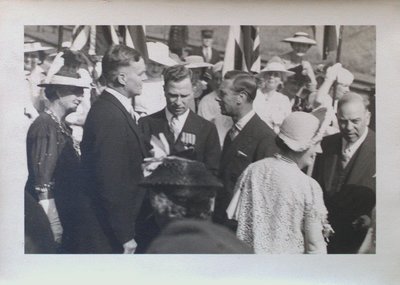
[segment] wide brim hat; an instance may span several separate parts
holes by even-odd
[[[326,108],[319,108],[316,112],[312,113],[300,112],[293,112],[287,117],[286,117],[281,126],[278,136],[290,149],[296,152],[301,152],[306,150],[316,143],[322,139],[324,130],[323,126],[326,118]]]
[[[312,45],[316,45],[316,41],[310,38],[310,36],[306,33],[302,32],[298,32],[294,34],[293,37],[287,38],[281,41],[284,41],[282,42],[295,43],[302,43]]]
[[[34,42],[25,42],[24,45],[24,53],[26,53],[42,51],[54,49],[53,47],[48,47],[42,46],[40,42],[32,41]]]
[[[173,156],[163,158],[163,162],[148,176],[143,179],[140,183],[141,186],[153,188],[154,187],[165,187],[169,186],[180,187],[211,187],[220,188],[223,186],[219,180],[206,168],[204,164],[200,162]]]
[[[271,59],[267,64],[260,72],[260,73],[267,72],[280,72],[288,76],[294,75],[295,73],[286,69],[281,59],[275,57]]]
[[[213,65],[209,63],[205,62],[202,56],[192,55],[184,58],[185,67],[190,69],[197,68],[213,67]]]
[[[60,74],[57,73],[51,77],[49,82],[44,82],[40,84],[36,85],[40,87],[57,86],[67,86],[85,88],[90,88],[90,86],[87,81],[82,78],[78,78],[67,76]]]
[[[168,46],[160,42],[147,42],[146,44],[148,53],[148,57],[150,60],[163,65],[166,66],[173,66],[178,64],[180,64],[170,57],[170,52]]]

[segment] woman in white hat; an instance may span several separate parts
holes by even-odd
[[[164,109],[166,105],[166,100],[164,94],[164,83],[162,74],[165,68],[179,64],[175,60],[171,58],[168,46],[160,42],[146,42],[149,60],[146,63],[146,75],[147,79],[143,81],[142,94],[134,97],[134,110],[142,116],[149,115]]]
[[[311,164],[317,152],[321,150],[320,146],[322,121],[312,114],[301,112],[293,112],[284,121],[276,140],[281,152],[272,157],[261,160],[250,165],[242,174],[236,186],[236,191],[241,191],[237,216],[238,222],[237,237],[253,247],[256,253],[326,253],[326,244],[324,238],[323,231],[326,224],[327,212],[324,204],[322,189],[315,180],[300,171]]]
[[[295,72],[287,71],[282,61],[279,57],[273,57],[267,64],[263,70],[262,69],[259,75],[260,83],[260,87],[257,92],[256,98],[253,102],[253,108],[263,121],[267,123],[276,133],[279,133],[279,128],[283,121],[291,112],[292,107],[288,96],[284,95],[276,90],[281,88],[287,76],[291,76]]]
[[[190,104],[190,109],[197,113],[197,107],[200,100],[209,90],[208,82],[205,80],[207,76],[210,76],[206,72],[207,69],[213,67],[213,65],[204,61],[204,58],[201,56],[195,55],[191,55],[184,58],[184,63],[186,63],[185,67],[190,69],[192,72],[192,80],[191,78],[193,88],[194,102]]]
[[[291,100],[296,96],[304,96],[303,92],[305,93],[314,92],[316,89],[317,83],[315,75],[312,67],[309,61],[305,60],[305,56],[307,52],[312,46],[316,45],[316,41],[310,38],[308,34],[304,32],[297,32],[291,37],[284,39],[283,42],[287,42],[291,45],[292,51],[282,55],[281,57],[283,60],[285,67],[290,71],[295,72],[295,75],[290,78],[285,86],[284,92]]]
[[[81,101],[84,88],[88,88],[87,83],[80,78],[78,74],[62,69],[52,77],[49,83],[38,84],[41,87],[45,87],[45,95],[49,101],[47,108],[32,124],[28,131],[27,140],[28,178],[25,189],[34,197],[43,208],[49,219],[50,225],[54,235],[55,241],[65,249],[69,247],[71,241],[69,235],[71,222],[73,196],[77,187],[80,156],[79,145],[75,143],[70,129],[65,122],[65,117],[76,110]]]

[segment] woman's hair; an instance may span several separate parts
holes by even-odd
[[[53,85],[49,85],[51,86],[47,86],[44,91],[45,97],[51,102],[56,101],[54,100],[58,99],[57,90],[57,86]]]
[[[289,148],[283,140],[278,136],[275,137],[275,142],[279,149],[284,153],[293,152],[293,150]]]

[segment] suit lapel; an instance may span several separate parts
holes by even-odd
[[[144,157],[146,157],[146,150],[141,133],[138,127],[131,116],[126,109],[121,103],[121,102],[111,94],[106,91],[104,91],[102,95],[102,98],[113,104],[116,107],[123,113],[126,119],[128,124],[132,130],[135,136],[136,136],[141,149],[141,151]]]
[[[350,164],[351,169],[350,169],[348,178],[347,179],[347,183],[351,184],[352,183],[363,179],[363,177],[365,174],[366,170],[372,167],[370,163],[376,159],[374,157],[375,153],[372,148],[374,137],[370,130],[366,138],[352,158],[354,162]]]
[[[237,151],[238,151],[239,147],[244,146],[250,145],[250,144],[253,139],[253,132],[255,127],[257,123],[258,116],[255,114],[245,126],[234,139],[235,140],[231,141],[230,138],[225,138],[224,145],[223,154],[221,164],[222,166],[230,162],[225,159],[229,159],[235,156]]]

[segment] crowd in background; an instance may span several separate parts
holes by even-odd
[[[25,42],[26,101],[22,109],[29,124],[27,131],[27,162],[29,175],[25,190],[25,249],[28,253],[373,253],[375,249],[375,133],[368,127],[371,117],[368,97],[350,91],[354,76],[338,62],[317,71],[306,59],[307,50],[316,43],[308,34],[299,32],[283,40],[293,48],[289,53],[273,56],[258,74],[237,70],[223,72],[223,58],[213,46],[213,30],[202,30],[202,47],[186,50],[187,27],[182,26],[171,29],[169,43],[147,42],[148,60],[135,50],[124,45],[112,45],[103,56],[87,54],[69,49],[68,43],[51,59],[43,54],[48,48],[37,42]]]

